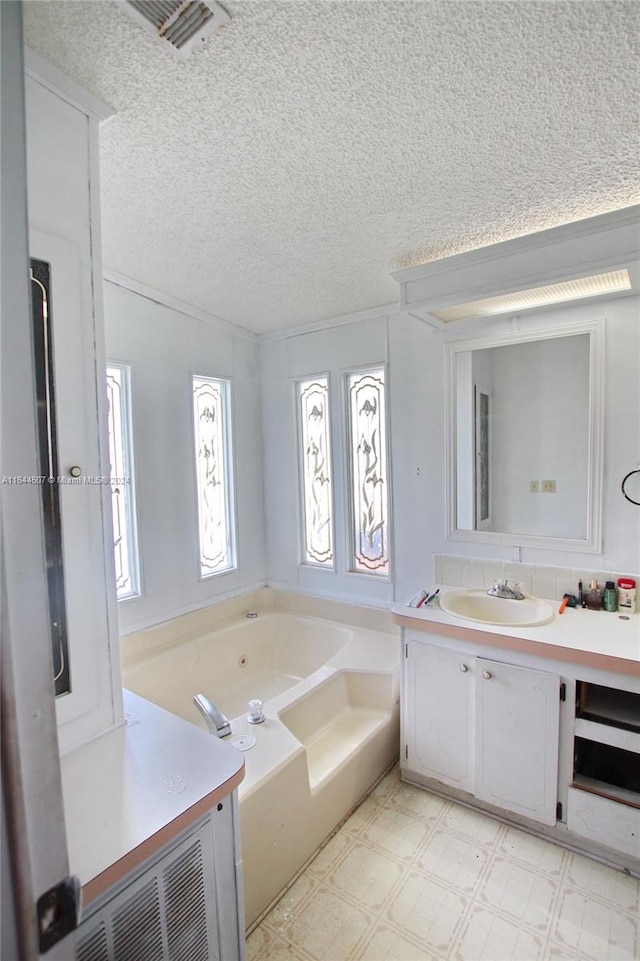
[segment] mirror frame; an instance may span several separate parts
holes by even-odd
[[[604,419],[604,318],[592,321],[564,324],[533,329],[516,333],[490,334],[466,341],[451,341],[445,344],[446,364],[445,384],[446,394],[446,540],[520,547],[531,547],[587,553],[602,553],[602,498]],[[573,539],[532,534],[458,529],[457,523],[456,392],[457,357],[461,352],[565,337],[589,333],[589,368],[588,455],[587,526],[585,539]]]

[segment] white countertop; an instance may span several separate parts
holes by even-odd
[[[62,758],[61,763],[66,824],[71,872],[81,879],[84,904],[92,900],[227,796],[238,786],[244,776],[244,757],[237,749],[130,692],[124,690],[126,724]]]
[[[547,600],[556,614],[551,622],[538,626],[521,627],[484,624],[447,614],[437,606],[414,608],[398,603],[391,608],[394,618],[401,626],[457,637],[473,642],[526,651],[539,655],[574,662],[640,675],[640,613],[631,614],[628,620],[621,619],[618,613],[567,607],[562,614],[558,614],[559,601]],[[440,596],[462,589],[457,587],[441,587]]]

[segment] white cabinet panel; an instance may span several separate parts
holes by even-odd
[[[558,774],[559,716],[559,676],[548,673],[479,658],[476,662],[477,675],[476,698],[476,718],[477,722],[475,795],[484,801],[547,824],[555,824]]]
[[[471,745],[473,698],[473,658],[411,639],[408,634],[405,665],[406,754],[404,760],[409,768],[421,774],[466,791],[472,791],[472,754]]]
[[[640,860],[640,809],[581,790],[570,787],[568,793],[567,827],[574,833],[580,836],[611,847]]]
[[[545,824],[555,825],[558,792],[559,718],[560,677],[554,674],[477,657],[469,653],[429,642],[427,635],[406,631],[403,665],[403,740],[401,762],[403,770],[474,795],[478,799],[499,808]]]

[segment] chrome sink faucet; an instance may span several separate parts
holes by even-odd
[[[508,585],[508,580],[498,580],[494,585],[487,590],[487,594],[491,596],[508,599],[519,600],[524,599],[524,595],[520,589],[522,585],[518,583],[512,587]]]

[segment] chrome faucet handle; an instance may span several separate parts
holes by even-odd
[[[249,710],[247,717],[248,722],[252,724],[258,724],[262,723],[266,720],[266,716],[263,711],[263,702],[259,699],[250,699],[247,706]]]

